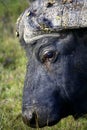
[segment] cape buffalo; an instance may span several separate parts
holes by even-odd
[[[21,15],[17,23],[17,30],[18,30],[17,34],[23,47],[25,48],[28,60],[25,80],[23,94],[23,102],[22,109],[23,121],[29,126],[34,128],[38,127],[51,126],[55,124],[60,121],[63,117],[65,117],[69,115],[72,115],[75,119],[87,113],[87,28],[70,29],[66,28],[58,31],[54,31],[50,33],[47,32],[42,34],[42,32],[34,31],[40,29],[38,26],[36,29],[37,24],[34,19],[35,15],[35,9],[34,12],[27,11],[27,13]],[[52,26],[51,22],[44,18],[43,21],[47,26],[49,23],[50,29]],[[52,6],[51,4],[48,5]],[[34,36],[37,35],[36,37]]]

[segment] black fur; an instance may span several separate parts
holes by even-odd
[[[76,119],[77,118],[87,113],[87,29],[85,28],[86,29],[81,29],[67,30],[59,32],[58,37],[44,37],[33,42],[35,43],[31,44],[26,44],[25,47],[28,59],[28,61],[26,75],[23,94],[23,107],[22,105],[23,118],[24,122],[31,127],[43,127],[47,125],[50,126],[55,124],[63,118],[69,115],[73,115]],[[22,45],[23,43],[25,44],[23,39],[21,39]]]

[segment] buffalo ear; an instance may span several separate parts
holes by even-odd
[[[16,35],[17,37],[20,37],[20,25],[21,25],[21,21],[24,13],[22,13],[18,18],[16,23]],[[21,31],[22,31],[22,28],[21,28]],[[22,27],[22,26],[21,27]]]
[[[29,5],[29,7],[32,3],[36,1],[37,0],[27,0],[27,2]]]
[[[35,0],[26,0],[30,3],[31,2],[37,1]]]
[[[16,38],[17,36],[20,42],[22,47],[23,46],[25,49],[26,44],[23,37],[24,27],[24,16],[25,10],[18,18],[16,24]]]

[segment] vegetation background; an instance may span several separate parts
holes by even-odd
[[[24,80],[26,68],[26,64],[27,60],[23,49],[21,48],[17,38],[16,39],[15,32],[15,26],[16,20],[21,13],[22,12],[29,6],[29,1],[25,0],[0,0],[0,130],[33,130],[33,129],[28,127],[23,124],[22,119],[21,113],[22,95],[22,91]],[[62,120],[56,125],[52,127],[46,127],[40,130],[87,130],[87,120],[82,118],[77,121],[74,121],[73,117],[69,116],[68,118]],[[39,130],[39,128],[36,129]]]

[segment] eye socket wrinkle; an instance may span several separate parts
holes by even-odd
[[[45,52],[40,59],[41,59],[42,64],[43,63],[47,61],[52,62],[55,60],[56,52],[54,51],[47,51],[49,52]]]

